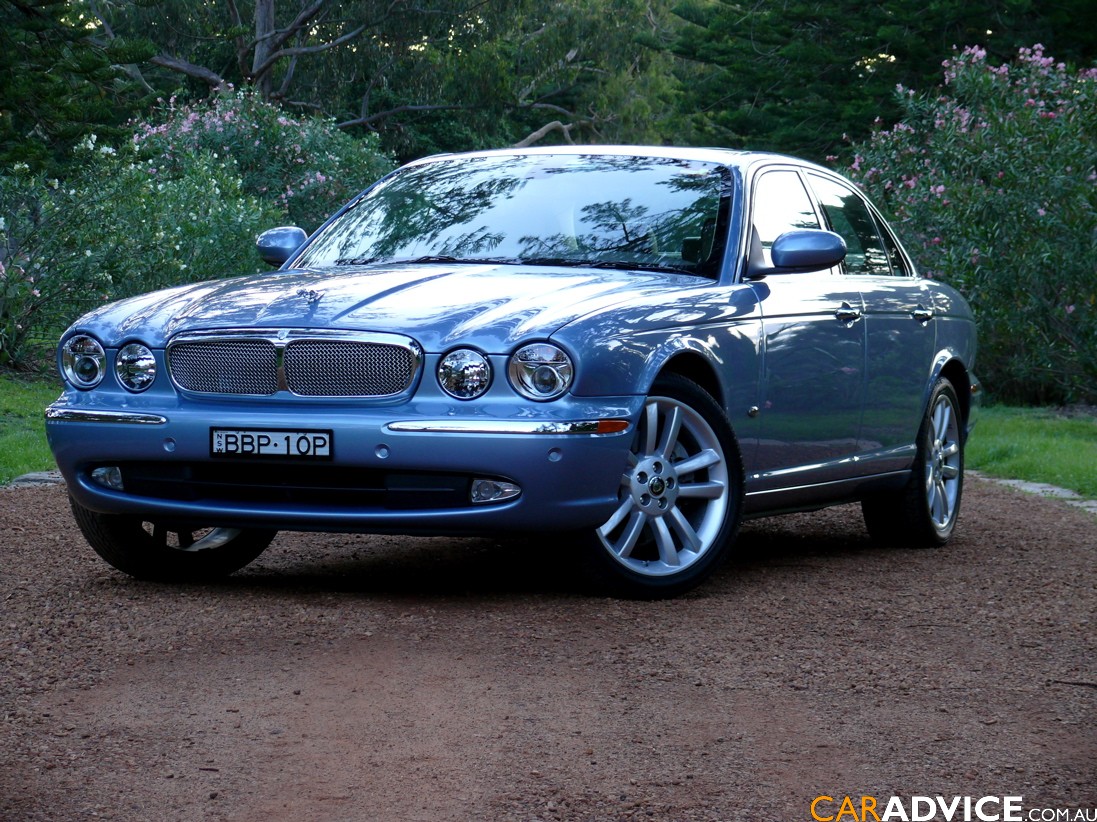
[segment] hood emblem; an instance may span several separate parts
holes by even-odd
[[[307,304],[313,305],[319,302],[324,295],[323,292],[302,288],[297,290],[296,296],[304,298]]]

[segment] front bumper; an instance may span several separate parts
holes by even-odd
[[[365,406],[348,403],[265,403],[260,406],[212,401],[116,407],[91,394],[68,393],[46,410],[47,437],[73,497],[83,506],[96,511],[212,526],[334,531],[422,533],[480,533],[587,528],[603,523],[617,506],[618,491],[643,397],[569,398],[546,405],[430,405]],[[283,458],[213,458],[210,454],[210,428],[331,430],[334,456],[328,461],[296,461]],[[475,477],[512,482],[522,490],[516,498],[500,502],[472,503],[466,489]],[[95,468],[120,466],[125,490],[113,490],[92,477]]]

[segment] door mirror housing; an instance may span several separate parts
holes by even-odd
[[[256,244],[259,255],[263,261],[275,266],[280,266],[290,259],[307,238],[305,231],[297,226],[283,226],[270,229],[259,235]]]
[[[847,248],[844,238],[833,232],[816,229],[798,229],[785,232],[775,239],[769,252],[770,264],[766,265],[760,244],[756,249],[752,247],[747,277],[751,279],[768,275],[807,272],[830,268],[841,263],[846,258]]]

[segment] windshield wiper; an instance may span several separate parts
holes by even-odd
[[[698,272],[678,267],[656,263],[617,261],[594,261],[587,264],[593,268],[599,268],[619,270],[635,270],[653,272],[674,273],[695,276]]]
[[[367,257],[362,257],[360,258],[340,258],[335,260],[334,264],[338,266],[346,266],[367,265],[380,262],[384,259],[375,257],[371,258]]]
[[[698,272],[663,264],[640,262],[605,260],[587,260],[567,258],[541,257],[539,258],[524,258],[518,261],[523,264],[538,266],[552,266],[594,268],[621,270],[633,270],[682,274],[696,276]]]
[[[335,261],[335,265],[343,266],[360,265],[367,265],[381,263],[391,265],[399,265],[433,263],[484,264],[510,264],[518,261],[500,258],[490,259],[460,258],[450,255],[424,255],[416,258],[362,257],[358,258],[340,258]]]

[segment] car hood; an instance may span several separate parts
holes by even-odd
[[[113,303],[83,317],[76,327],[97,333],[110,346],[135,338],[157,348],[178,332],[235,328],[328,328],[405,334],[416,339],[427,351],[439,351],[458,343],[477,346],[489,353],[505,353],[521,340],[547,336],[575,320],[623,302],[674,289],[711,285],[709,281],[686,275],[587,268],[530,267],[518,265],[422,264],[400,266],[287,270],[178,287]]]

